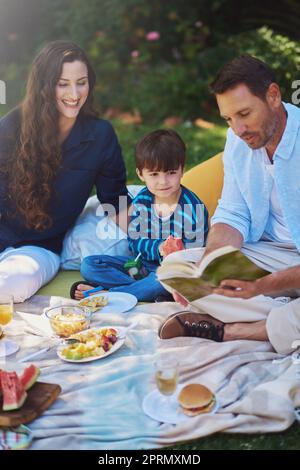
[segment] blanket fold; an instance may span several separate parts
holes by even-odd
[[[156,448],[209,435],[218,432],[243,433],[255,433],[278,432],[287,429],[295,420],[294,407],[300,407],[300,365],[294,364],[290,360],[274,363],[280,356],[274,352],[270,343],[254,341],[238,341],[219,343],[197,338],[177,338],[169,340],[159,340],[156,334],[161,323],[167,316],[181,309],[174,303],[139,305],[129,312],[122,314],[103,314],[99,312],[93,315],[92,324],[125,326],[137,320],[138,326],[129,332],[124,345],[114,354],[99,360],[80,364],[63,362],[57,357],[55,347],[33,361],[41,370],[41,381],[61,384],[62,392],[54,404],[36,420],[28,425],[34,437],[31,449],[143,449]],[[163,424],[153,420],[144,414],[142,407],[143,397],[154,388],[154,361],[156,353],[176,355],[180,362],[180,384],[203,383],[215,392],[219,406],[217,413],[201,415],[191,418],[178,425]],[[19,359],[34,342],[34,335],[27,334],[13,337],[22,347],[15,358],[7,358],[11,361]],[[40,297],[33,299],[34,311],[39,313],[54,300]],[[23,314],[22,319],[16,314],[14,326],[26,321]],[[24,305],[17,309],[26,312]]]

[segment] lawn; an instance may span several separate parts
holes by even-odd
[[[187,450],[191,451],[196,450],[300,450],[300,425],[297,421],[289,429],[284,432],[274,434],[227,434],[217,433],[211,436],[192,441],[191,442],[173,446],[169,449],[178,450]]]
[[[218,433],[212,436],[173,446],[169,449],[178,450],[261,450],[269,449],[272,450],[279,449],[299,450],[300,446],[300,425],[296,422],[291,428],[284,432],[273,434],[258,434],[250,435],[224,434]],[[209,158],[223,149],[226,135],[226,127],[222,127],[217,125],[211,129],[202,129],[190,123],[186,123],[175,127],[174,128],[180,135],[187,145],[187,159],[186,170],[203,161]],[[134,125],[125,124],[120,121],[114,120],[113,124],[118,135],[122,147],[127,169],[129,183],[138,183],[138,179],[135,172],[134,157],[134,147],[138,140],[147,133],[158,128],[164,128],[164,125],[151,126],[142,124],[138,126]]]

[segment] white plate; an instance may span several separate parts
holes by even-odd
[[[66,362],[76,363],[80,363],[89,362],[101,359],[106,357],[112,354],[122,347],[121,346],[125,343],[125,337],[120,337],[122,338],[118,338],[116,342],[109,351],[108,351],[103,354],[104,355],[87,357],[82,359],[77,360],[73,359],[68,359],[64,356],[61,353],[62,349],[66,348],[68,346],[64,345],[60,345],[57,349],[57,354],[59,358]],[[99,328],[91,328],[80,333],[82,334],[92,330],[96,330],[103,329],[112,328],[116,330],[118,336],[120,333],[120,329],[117,328],[113,326],[102,326]]]
[[[7,339],[4,339],[0,340],[0,357],[5,357],[11,355],[15,353],[19,350],[19,345],[13,341]]]
[[[137,303],[137,299],[134,295],[126,293],[120,292],[113,292],[103,293],[103,294],[99,292],[86,298],[92,298],[103,295],[104,297],[108,298],[108,304],[105,306],[98,309],[93,313],[122,313],[126,312],[134,307]]]
[[[177,391],[174,395],[170,397],[170,401],[167,401],[165,397],[162,396],[160,392],[156,389],[149,393],[144,399],[142,405],[143,411],[151,418],[157,421],[170,424],[178,424],[184,422],[193,418],[184,414],[181,410],[177,398],[180,391],[183,387],[183,386],[179,386]],[[216,401],[214,408],[207,414],[214,414],[217,410],[218,406]]]

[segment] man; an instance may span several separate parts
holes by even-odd
[[[257,295],[263,295],[300,297],[300,111],[297,107],[282,102],[280,90],[276,83],[273,71],[263,62],[251,56],[241,56],[226,64],[218,74],[211,87],[215,95],[221,115],[229,125],[224,155],[224,183],[222,195],[212,221],[212,225],[204,255],[221,246],[232,245],[240,249],[253,261],[271,273],[255,281],[223,280],[212,296],[203,299],[203,312],[214,316],[191,312],[182,312],[169,317],[161,327],[159,334],[162,339],[178,336],[197,336],[218,341],[239,339],[268,340],[279,353],[291,353],[293,342],[300,338],[300,298],[292,301],[287,297],[275,300]],[[239,314],[231,316],[228,324],[222,309],[231,306]],[[189,304],[176,293],[174,298],[185,307]],[[259,321],[246,321],[256,309]],[[223,316],[223,321],[215,320]]]

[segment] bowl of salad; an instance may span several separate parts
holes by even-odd
[[[46,317],[48,318],[53,331],[58,337],[66,338],[76,333],[80,332],[89,328],[92,314],[90,310],[84,307],[72,305],[65,305],[49,308],[45,313]]]

